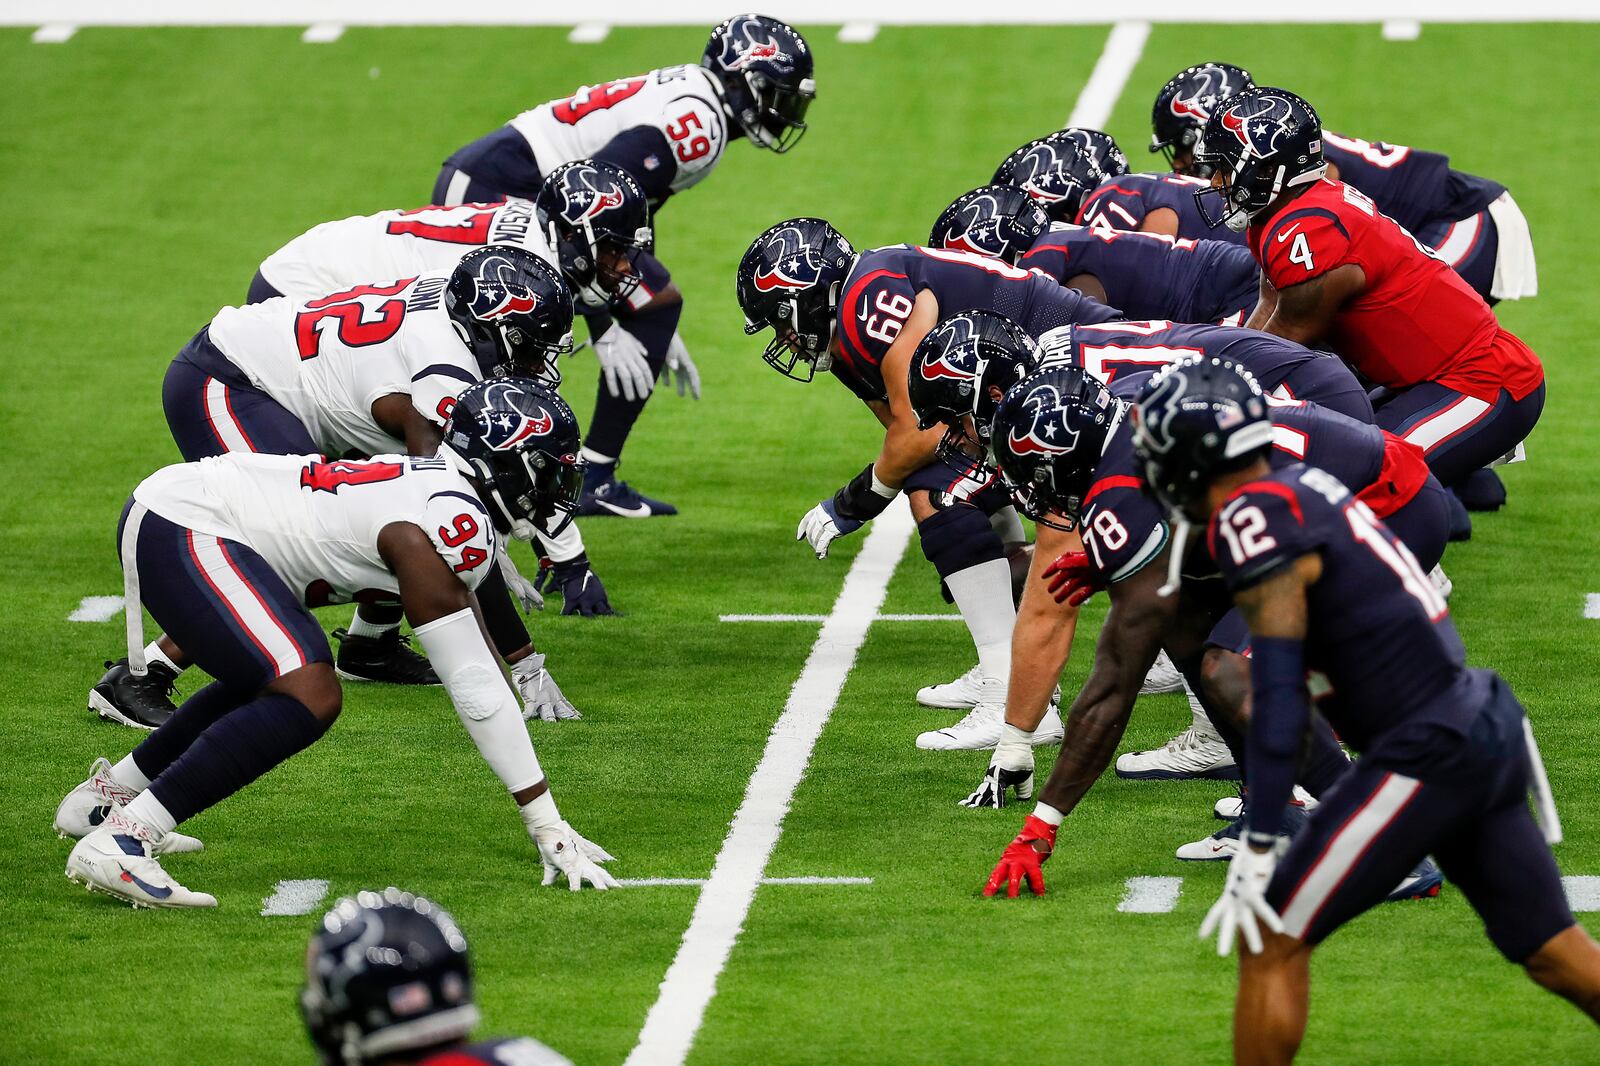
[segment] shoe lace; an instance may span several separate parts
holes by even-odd
[[[130,674],[133,685],[148,691],[155,691],[164,697],[169,698],[176,692],[176,675],[158,663],[150,663],[143,678]]]
[[[1181,733],[1173,737],[1163,746],[1163,750],[1171,752],[1180,752],[1200,748],[1212,742],[1212,738],[1200,734],[1192,724]]]
[[[974,728],[987,724],[989,720],[1004,712],[1003,706],[998,704],[980,702],[957,722],[951,726],[946,728],[945,732],[951,732],[967,728]]]
[[[137,794],[132,790],[117,783],[110,775],[108,766],[106,769],[97,770],[90,782],[91,790],[100,798],[106,801],[114,807],[120,807],[131,801]]]

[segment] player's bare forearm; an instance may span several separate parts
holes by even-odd
[[[1179,234],[1180,219],[1176,211],[1163,207],[1151,211],[1147,213],[1138,228],[1140,232],[1154,233],[1175,237]]]
[[[910,474],[932,461],[943,428],[920,430],[909,397],[907,379],[911,358],[919,344],[937,322],[938,303],[929,289],[918,293],[913,310],[900,334],[885,354],[881,369],[887,395],[887,417],[878,413],[885,426],[884,445],[875,466],[875,474],[884,484],[898,488]]]
[[[1062,748],[1039,799],[1065,814],[1071,811],[1108,766],[1124,732],[1143,678],[1155,660],[1163,633],[1176,607],[1176,597],[1160,597],[1156,591],[1165,580],[1167,555],[1165,551],[1140,572],[1110,588],[1111,606],[1097,643],[1094,664],[1067,716]]]
[[[1080,273],[1068,279],[1065,285],[1101,303],[1111,305],[1106,292],[1100,281],[1094,274]]]
[[[1300,557],[1271,576],[1250,587],[1236,593],[1234,598],[1253,636],[1304,639],[1308,624],[1307,588],[1320,578],[1322,567],[1321,556],[1314,553]]]
[[[442,441],[442,428],[418,411],[410,394],[395,393],[380,397],[371,404],[371,412],[376,422],[385,433],[405,442],[407,455],[430,456],[436,453]]]
[[[1328,336],[1345,305],[1365,288],[1365,275],[1361,268],[1353,264],[1345,264],[1313,279],[1277,291],[1276,303],[1262,329],[1266,332],[1309,346]]]
[[[1050,699],[1070,656],[1079,609],[1055,602],[1042,573],[1061,552],[1083,550],[1078,535],[1040,526],[1013,632],[1011,669],[1006,704],[1006,722],[1029,732],[1036,730],[1048,709]]]
[[[882,449],[874,464],[874,472],[880,481],[893,488],[899,488],[912,473],[933,461],[938,442],[942,435],[942,428],[919,430],[909,414],[902,417],[898,411],[886,429]]]
[[[1278,296],[1277,291],[1264,272],[1259,278],[1258,293],[1258,302],[1245,326],[1263,332],[1277,305]]]

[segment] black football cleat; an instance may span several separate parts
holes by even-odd
[[[337,676],[345,680],[379,682],[406,685],[439,686],[441,682],[428,660],[410,646],[410,641],[395,627],[379,638],[352,636],[344,629],[336,629],[332,635],[339,643],[335,664]]]
[[[167,721],[177,709],[171,698],[174,692],[177,673],[162,662],[149,662],[145,677],[135,677],[129,668],[127,657],[114,662],[106,661],[107,671],[91,690],[88,697],[88,707],[106,720],[137,729],[154,730]]]

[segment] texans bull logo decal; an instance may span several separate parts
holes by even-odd
[[[1230,94],[1228,73],[1214,66],[1201,67],[1195,74],[1192,86],[1186,91],[1180,91],[1172,99],[1169,106],[1172,113],[1179,118],[1191,118],[1203,123],[1209,119],[1212,109]]]
[[[622,206],[624,199],[620,190],[612,188],[602,191],[596,191],[588,206],[579,215],[577,219],[581,220],[595,217],[605,211]]]
[[[1275,151],[1280,140],[1292,132],[1293,108],[1288,100],[1277,96],[1258,96],[1230,109],[1223,114],[1220,124],[1222,128],[1236,137],[1249,154],[1264,157]]]
[[[938,354],[920,367],[921,376],[926,380],[949,378],[957,382],[970,382],[976,378],[978,361],[976,347],[973,343],[972,326],[967,320],[958,318],[946,324],[940,331]]]
[[[746,34],[749,46],[738,52],[735,58],[726,64],[728,70],[741,70],[759,61],[768,60],[780,63],[788,62],[791,58],[782,51],[777,43],[771,40],[759,41],[755,40],[751,30],[747,25]]]
[[[1066,412],[1057,389],[1052,385],[1038,385],[1023,400],[1023,408],[1033,416],[1025,431],[1019,434],[1014,427],[1008,435],[1008,444],[1012,452],[1019,455],[1032,453],[1055,454],[1071,452],[1077,445],[1079,432],[1066,423]]]
[[[807,248],[798,230],[790,227],[774,235],[768,248],[777,252],[770,267],[757,269],[752,281],[759,292],[769,292],[779,289],[804,289],[814,284],[820,273],[820,264],[814,262],[811,250]]]
[[[957,224],[965,222],[965,227],[958,232],[951,232],[945,239],[945,247],[986,256],[996,256],[1005,252],[1008,242],[1000,231],[1000,208],[993,196],[985,194],[974,198],[957,212]]]
[[[478,275],[470,308],[473,316],[481,321],[488,321],[512,314],[524,314],[532,311],[538,306],[539,297],[518,280],[516,266],[504,257],[494,257],[483,262]]]
[[[513,398],[521,394],[521,389],[510,383],[489,385],[489,391],[504,393],[497,405],[494,395],[487,399],[483,417],[485,425],[484,439],[491,449],[498,451],[509,450],[527,439],[549,433],[554,427],[553,416],[541,405],[531,415],[517,408]]]

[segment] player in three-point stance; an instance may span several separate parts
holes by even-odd
[[[697,184],[713,171],[729,141],[743,137],[753,145],[782,154],[794,147],[806,130],[805,115],[815,95],[812,55],[804,38],[788,24],[763,15],[743,14],[725,20],[713,30],[699,65],[684,64],[579,89],[574,95],[542,104],[449,156],[435,183],[432,202],[445,205],[536,195],[544,179],[564,163],[586,158],[615,164],[635,177],[658,212],[668,198]],[[698,399],[699,375],[677,330],[682,298],[667,269],[652,253],[641,257],[638,266],[642,282],[631,301],[581,305],[598,359],[605,370],[584,447],[588,478],[579,514],[636,518],[676,514],[673,505],[643,495],[615,477],[619,456],[661,373],[676,372],[680,396],[688,384]]]
[[[967,729],[927,732],[917,739],[922,747],[981,747],[994,740],[980,719],[995,718],[1004,698],[1015,610],[1007,549],[1026,543],[1020,524],[1004,495],[969,477],[970,463],[952,464],[936,454],[939,431],[920,425],[907,400],[907,368],[917,347],[942,318],[977,308],[1001,313],[1032,335],[1074,322],[1105,322],[1117,312],[1039,275],[969,252],[899,245],[856,252],[844,237],[822,219],[800,218],[778,223],[755,239],[740,262],[736,290],[750,333],[775,330],[764,356],[769,365],[789,377],[808,382],[818,371],[831,372],[873,411],[885,430],[881,453],[842,489],[807,512],[796,534],[822,559],[834,538],[857,531],[883,511],[900,492],[907,492],[923,549],[965,620],[978,652],[978,664],[955,681],[922,689],[916,698],[928,706],[983,709]]]
[[[530,1037],[467,1042],[479,1019],[468,942],[450,915],[431,900],[391,887],[382,892],[366,891],[339,900],[321,919],[305,954],[306,980],[300,994],[301,1014],[320,1061],[327,1066],[570,1066],[568,1058]]]
[[[1225,890],[1200,927],[1225,956],[1239,933],[1244,937],[1234,1028],[1236,1062],[1287,1064],[1303,1039],[1309,1004],[1309,961],[1315,945],[1382,899],[1390,885],[1423,856],[1431,854],[1481,917],[1491,942],[1534,980],[1600,1020],[1600,947],[1572,917],[1548,842],[1560,840],[1559,823],[1523,708],[1501,676],[1469,667],[1445,603],[1409,549],[1338,478],[1310,464],[1271,468],[1272,426],[1264,399],[1198,383],[1194,364],[1179,364],[1150,381],[1132,412],[1141,476],[1176,522],[1204,525],[1207,543],[1250,630],[1252,703],[1248,742],[1250,799],[1245,840],[1230,864]],[[1278,829],[1312,713],[1312,702],[1361,755],[1285,850]],[[1541,818],[1528,811],[1530,786]]]
[[[581,486],[577,420],[557,394],[527,378],[497,378],[461,392],[433,457],[382,455],[363,461],[327,461],[318,455],[230,454],[162,469],[138,485],[125,508],[117,535],[125,574],[130,659],[140,666],[144,607],[214,681],[193,695],[137,748],[113,766],[103,759],[59,804],[53,825],[60,834],[79,838],[67,861],[68,878],[142,907],[215,907],[215,897],[187,889],[162,868],[159,855],[199,848],[174,827],[233,794],[322,737],[340,713],[343,696],[326,639],[309,607],[374,595],[399,599],[474,744],[514,799],[545,866],[545,884],[563,874],[574,891],[585,881],[603,889],[615,883],[597,864],[611,858],[562,821],[522,719],[520,702],[480,621],[474,592],[493,571],[505,535],[524,539],[569,517]]]

